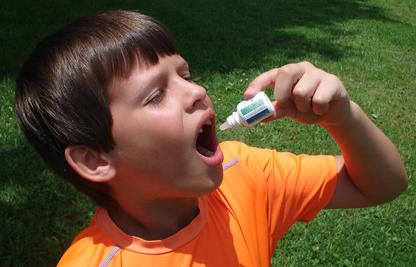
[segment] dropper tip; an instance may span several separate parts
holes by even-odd
[[[219,129],[222,131],[224,131],[232,127],[227,123],[229,122],[225,121],[224,123],[220,125]]]

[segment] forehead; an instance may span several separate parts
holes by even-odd
[[[172,55],[170,56],[159,57],[158,63],[154,64],[150,64],[146,63],[142,64],[139,63],[134,66],[129,76],[125,77],[118,77],[114,78],[109,87],[109,97],[110,101],[119,95],[123,91],[129,88],[133,88],[137,91],[142,91],[146,88],[150,87],[157,82],[161,82],[161,78],[165,77],[167,76],[162,76],[172,70],[178,71],[182,72],[189,71],[189,67],[187,62],[179,55]]]

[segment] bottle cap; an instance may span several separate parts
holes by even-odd
[[[226,130],[230,128],[231,128],[231,124],[230,126],[229,124],[226,120],[224,123],[220,125],[219,129],[222,131]]]

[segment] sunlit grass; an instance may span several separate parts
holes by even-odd
[[[371,209],[324,211],[311,224],[296,224],[280,242],[272,261],[272,266],[416,266],[416,207],[414,181],[416,166],[416,122],[414,114],[416,110],[416,6],[413,0],[389,1],[352,1],[348,0],[326,1],[196,1],[102,1],[98,3],[79,1],[45,1],[35,4],[31,1],[18,0],[10,2],[0,10],[0,154],[0,249],[0,266],[51,266],[55,264],[76,233],[86,225],[95,207],[72,188],[54,177],[28,145],[19,132],[13,109],[14,78],[22,61],[40,38],[79,15],[109,8],[121,8],[138,9],[161,20],[171,29],[185,58],[190,62],[191,69],[199,78],[198,82],[205,86],[215,105],[218,122],[222,122],[234,109],[247,85],[255,76],[268,69],[292,62],[307,60],[322,68],[339,76],[348,90],[350,97],[360,105],[398,147],[410,178],[410,188],[394,202]],[[220,140],[239,140],[255,146],[267,147],[299,153],[322,154],[338,154],[339,150],[328,134],[318,126],[303,126],[288,120],[283,120],[270,124],[219,133]]]

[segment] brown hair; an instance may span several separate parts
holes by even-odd
[[[99,205],[106,207],[115,206],[109,187],[106,183],[94,183],[79,176],[68,164],[64,155],[65,147],[72,145],[86,145],[98,151],[108,152],[115,146],[111,132],[112,120],[108,101],[108,87],[115,78],[127,78],[136,65],[150,66],[158,63],[159,56],[178,54],[173,40],[165,27],[152,18],[133,11],[108,11],[83,17],[52,34],[40,42],[24,64],[17,79],[15,99],[16,111],[23,133],[49,166],[59,175],[65,178]]]

